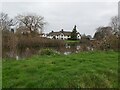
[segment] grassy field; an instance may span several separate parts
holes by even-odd
[[[80,42],[80,40],[63,40],[67,43],[75,43]]]
[[[110,51],[108,52],[102,52],[98,51],[100,52],[83,52],[76,54],[66,55],[68,56],[62,55],[53,55],[47,56],[45,55],[41,56],[37,55],[30,58],[25,59],[16,61],[17,60],[8,60],[4,59],[3,62],[3,83],[2,83],[4,88],[9,87],[20,88],[18,87],[24,88],[28,88],[26,87],[33,88],[114,88],[118,87],[118,72],[117,74],[118,68],[118,54],[119,53]]]

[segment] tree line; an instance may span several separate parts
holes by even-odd
[[[19,29],[21,27],[28,28],[31,33],[33,33],[31,32],[35,33],[39,31],[42,32],[43,28],[43,27],[45,24],[44,17],[34,14],[20,14],[16,16],[14,16],[16,17],[12,19],[10,18],[9,18],[8,14],[4,13],[0,13],[0,28],[2,31],[9,30],[11,26],[17,26]]]
[[[119,42],[120,36],[120,24],[118,16],[113,16],[115,17],[112,17],[110,22],[110,26],[104,27],[98,27],[96,33],[94,35],[94,39],[98,40],[96,41],[99,42],[99,45],[98,45],[100,49],[105,50],[109,50],[109,49],[118,51],[119,49],[120,51],[120,46],[119,48],[120,44],[120,40]]]
[[[21,53],[22,54],[24,55],[27,54],[26,56],[29,56],[38,52],[39,52],[40,48],[44,48],[47,47],[51,48],[60,49],[64,46],[64,42],[59,40],[53,40],[41,37],[40,36],[40,35],[43,31],[44,26],[46,23],[44,19],[44,17],[34,14],[23,14],[25,15],[21,14],[17,15],[14,19],[9,18],[8,14],[2,13],[0,13],[0,29],[2,32],[2,53],[3,57],[14,57],[18,55],[19,57]],[[17,27],[16,30],[15,30],[10,27],[15,27],[13,26]]]
[[[61,49],[65,46],[65,42],[61,40],[53,40],[45,38],[40,37],[40,35],[39,34],[43,32],[44,28],[44,27],[46,23],[43,17],[39,15],[31,13],[32,14],[20,14],[16,16],[12,19],[5,13],[0,13],[0,29],[2,32],[2,50],[3,56],[9,56],[13,57],[20,53],[21,52],[26,52],[28,53],[31,49],[32,53],[35,53],[39,50],[39,48],[49,47],[53,48],[54,47]],[[110,26],[103,27],[103,26],[97,28],[93,38],[90,36],[82,35],[80,42],[81,47],[83,51],[88,50],[87,48],[89,47],[94,49],[92,50],[116,50],[116,51],[120,49],[119,36],[120,38],[120,25],[118,16],[115,16],[111,18],[110,22]],[[72,40],[76,40],[77,38],[77,33],[76,26],[75,26],[71,34],[71,38]],[[10,27],[15,27],[13,26],[17,27],[15,31]]]

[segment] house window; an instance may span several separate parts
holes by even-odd
[[[56,39],[55,35],[54,37],[53,35],[53,39]]]

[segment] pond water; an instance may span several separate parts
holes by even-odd
[[[72,53],[70,52],[64,52],[64,55],[68,55]]]
[[[56,52],[61,53],[65,55],[68,55],[72,53],[77,53],[81,51],[82,51],[83,47],[78,43],[66,43],[64,47],[58,47],[60,48],[52,47],[43,47],[45,48],[49,48],[55,50]],[[38,54],[39,50],[43,49],[44,48],[40,48],[36,50],[32,49],[26,48],[26,50],[19,52],[21,51],[17,51],[17,54],[14,55],[13,52],[6,53],[8,54],[8,56],[16,58],[16,60],[19,60],[20,58],[29,57],[35,54]],[[87,46],[86,49],[87,50],[91,50],[91,47]]]

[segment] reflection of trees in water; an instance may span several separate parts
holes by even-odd
[[[28,48],[28,47],[24,49],[20,50],[22,49],[18,50],[17,49],[19,58],[30,57],[35,54],[38,54],[40,50],[44,48],[45,50],[47,48],[52,49],[56,51],[67,55],[67,54],[81,52],[79,51],[83,51],[87,50],[85,51],[90,50],[90,47],[83,45],[77,44],[73,44],[71,45],[70,43],[69,45],[58,47],[46,47],[45,45],[45,47],[34,49],[36,48]]]

